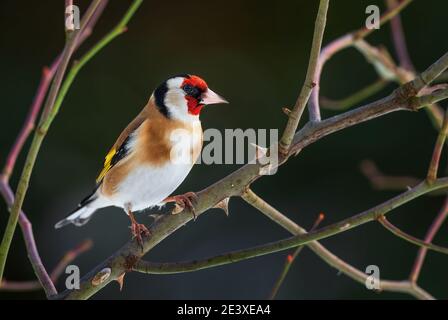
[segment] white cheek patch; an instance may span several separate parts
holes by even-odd
[[[170,113],[174,109],[179,109],[175,112],[185,111],[185,113],[188,113],[187,99],[186,101],[183,91],[179,89],[169,89],[165,96],[165,104],[169,109]]]
[[[185,78],[177,77],[171,79],[167,81],[167,86],[168,90],[165,96],[164,102],[168,110],[170,115],[175,119],[183,121],[188,121],[197,120],[198,116],[193,115],[188,112],[188,106],[184,91],[180,88]]]

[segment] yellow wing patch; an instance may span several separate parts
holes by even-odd
[[[100,183],[103,179],[109,170],[111,169],[112,165],[111,163],[113,158],[116,153],[116,149],[114,148],[112,148],[109,152],[105,158],[105,160],[103,168],[96,180],[96,183]]]

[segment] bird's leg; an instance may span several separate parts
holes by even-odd
[[[139,245],[143,248],[142,234],[146,236],[150,235],[150,231],[148,230],[144,224],[138,224],[131,210],[127,211],[129,217],[131,221],[131,232],[133,236],[133,238],[136,238]]]
[[[194,203],[197,202],[197,195],[193,192],[188,192],[186,193],[181,195],[171,196],[163,200],[164,203],[173,202],[176,204],[176,208],[172,211],[172,214],[177,214],[181,212],[186,208],[190,210],[192,212],[194,220],[196,220],[196,211],[195,213]]]

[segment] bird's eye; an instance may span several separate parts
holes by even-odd
[[[201,94],[200,93],[199,89],[191,85],[188,85],[188,84],[184,86],[183,89],[186,94],[193,97],[197,97]]]

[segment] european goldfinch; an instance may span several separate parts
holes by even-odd
[[[184,180],[192,168],[202,150],[203,134],[199,115],[205,105],[221,103],[227,103],[227,101],[211,90],[202,78],[192,75],[179,75],[170,78],[163,82],[152,94],[147,104],[140,113],[122,132],[106,157],[103,168],[96,181],[96,187],[92,193],[84,199],[70,215],[56,224],[54,228],[59,228],[71,223],[77,226],[85,224],[98,209],[110,206],[122,207],[131,220],[131,230],[134,237],[141,243],[141,234],[149,235],[148,229],[142,224],[137,223],[133,213],[138,211],[169,202],[175,202],[183,207],[192,205],[193,192],[180,196],[168,197]],[[179,135],[182,139],[179,143]]]

